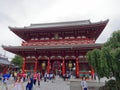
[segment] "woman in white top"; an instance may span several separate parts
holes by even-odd
[[[13,86],[10,90],[24,90],[23,84],[22,83],[20,77],[17,77],[17,79]]]
[[[82,90],[87,90],[88,86],[86,80],[85,76],[84,78],[83,76],[81,83]]]

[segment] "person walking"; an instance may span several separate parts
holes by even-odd
[[[0,81],[2,81],[2,73],[0,73]]]
[[[39,88],[40,86],[40,80],[41,76],[40,78],[41,74],[39,72],[37,75],[38,85]]]
[[[24,90],[24,87],[22,82],[21,81],[20,77],[17,77],[15,82],[12,88],[8,90]]]
[[[17,72],[15,70],[14,75],[14,81],[16,81],[17,77]]]
[[[47,72],[45,72],[44,77],[44,82],[46,82],[47,76]]]
[[[87,78],[83,77],[81,83],[81,89],[84,90],[88,90],[88,86],[86,80],[86,79]]]
[[[49,81],[50,77],[49,73],[47,73],[47,83]]]
[[[53,84],[53,73],[51,72],[49,76],[50,80],[50,82],[51,80]]]
[[[66,78],[66,74],[63,74],[63,79],[65,82]]]
[[[34,81],[34,85],[36,85],[37,77],[37,73],[35,72],[33,76]]]
[[[2,89],[0,90],[5,90],[3,89],[4,87],[5,89],[6,90],[8,90],[8,84],[7,86],[8,82],[9,78],[10,78],[10,74],[8,72],[4,74],[3,74],[2,78],[3,76],[3,81],[2,79],[3,82]]]
[[[3,80],[2,89],[0,90],[4,90],[5,87],[5,90],[8,90],[7,81],[8,83],[8,78],[7,77],[3,77]]]
[[[26,73],[24,73],[22,74],[23,82],[25,82],[26,78]]]
[[[33,78],[29,76],[28,77],[28,82],[26,86],[26,90],[32,90],[33,88]]]

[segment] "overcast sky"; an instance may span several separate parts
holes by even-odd
[[[120,30],[120,0],[0,0],[0,45],[11,45],[15,46],[20,45],[22,40],[8,29],[8,26],[17,27],[29,26],[32,23],[43,23],[52,22],[67,21],[86,20],[90,19],[92,22],[96,22],[101,21],[108,19],[110,20],[108,24],[97,40],[96,43],[102,43],[106,42],[108,38],[109,38],[112,32],[116,30]],[[0,46],[0,54],[4,55],[4,53],[7,57],[12,58],[13,54],[8,53],[10,52],[5,52]]]

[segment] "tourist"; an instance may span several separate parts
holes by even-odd
[[[94,74],[94,80],[96,80],[96,78],[97,74],[95,72]]]
[[[49,76],[51,81],[52,81],[53,84],[54,75],[52,71]]]
[[[50,77],[49,74],[50,73],[47,73],[47,77],[48,81]]]
[[[67,71],[66,76],[67,81],[69,78],[69,73]]]
[[[87,84],[86,79],[87,78],[83,77],[81,82],[81,86],[82,90],[87,90],[87,86],[88,88]]]
[[[39,72],[37,75],[38,85],[39,88],[40,86],[40,80],[41,74]]]
[[[44,82],[46,82],[47,76],[47,72],[45,72],[44,77]]]
[[[2,81],[2,73],[0,73],[0,81]]]
[[[66,74],[63,74],[63,78],[65,82],[66,79]]]
[[[69,81],[71,77],[71,72],[69,72],[68,77]]]
[[[32,90],[33,88],[33,77],[28,76],[28,82],[26,86],[26,90]]]
[[[27,80],[28,78],[29,76],[30,78],[30,72],[27,72]]]
[[[52,72],[53,76],[54,81],[56,78],[56,76],[54,72]]]
[[[52,80],[53,75],[52,72],[49,74],[49,80]]]
[[[34,85],[36,85],[37,75],[36,71],[33,76],[34,81]]]
[[[7,90],[8,90],[8,88],[7,84],[10,77],[10,75],[7,71],[7,73],[3,74],[3,80],[2,90],[4,90],[3,88],[5,88]]]
[[[17,72],[15,70],[14,75],[14,81],[16,81],[17,77]]]
[[[17,77],[15,82],[13,86],[10,90],[24,90],[24,87],[22,81],[21,83],[21,78],[19,77]]]
[[[42,80],[43,75],[41,71],[40,76],[40,80]]]
[[[26,73],[24,73],[22,74],[23,82],[25,82],[26,78]]]

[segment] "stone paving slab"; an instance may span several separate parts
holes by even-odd
[[[34,86],[34,89],[32,90],[70,90],[70,86],[69,82],[65,82],[60,80],[57,80],[52,83],[51,81],[47,82],[45,82],[41,81],[41,84],[40,89],[38,86]]]
[[[37,86],[39,85],[33,86],[33,90],[70,90],[70,82],[68,81],[64,81],[61,79],[56,79],[52,84],[52,81],[49,81],[45,82],[42,80],[40,84],[40,87]],[[9,81],[8,84],[8,88],[11,88],[13,85],[13,81]],[[27,82],[25,82],[24,84],[23,82],[24,88],[24,90],[27,90],[25,89]],[[2,89],[2,84],[0,84],[0,90],[2,90],[1,87]],[[4,87],[3,90],[6,90]],[[37,83],[36,82],[36,84],[37,84]]]
[[[81,81],[80,79],[74,79],[63,81],[64,80],[60,78],[56,78],[56,79],[52,84],[52,81],[45,82],[42,80],[40,84],[41,84],[39,88],[38,85],[34,86],[33,90],[81,90],[80,80]],[[99,87],[104,85],[104,83],[98,83],[98,82],[91,80],[89,80],[87,81],[89,90],[98,90]],[[10,79],[8,83],[8,88],[12,87],[14,82],[13,79]],[[5,88],[1,89],[2,85],[0,82],[0,90],[7,90]],[[24,84],[23,82],[24,88],[24,90],[26,90],[25,87],[27,83],[26,81]]]

